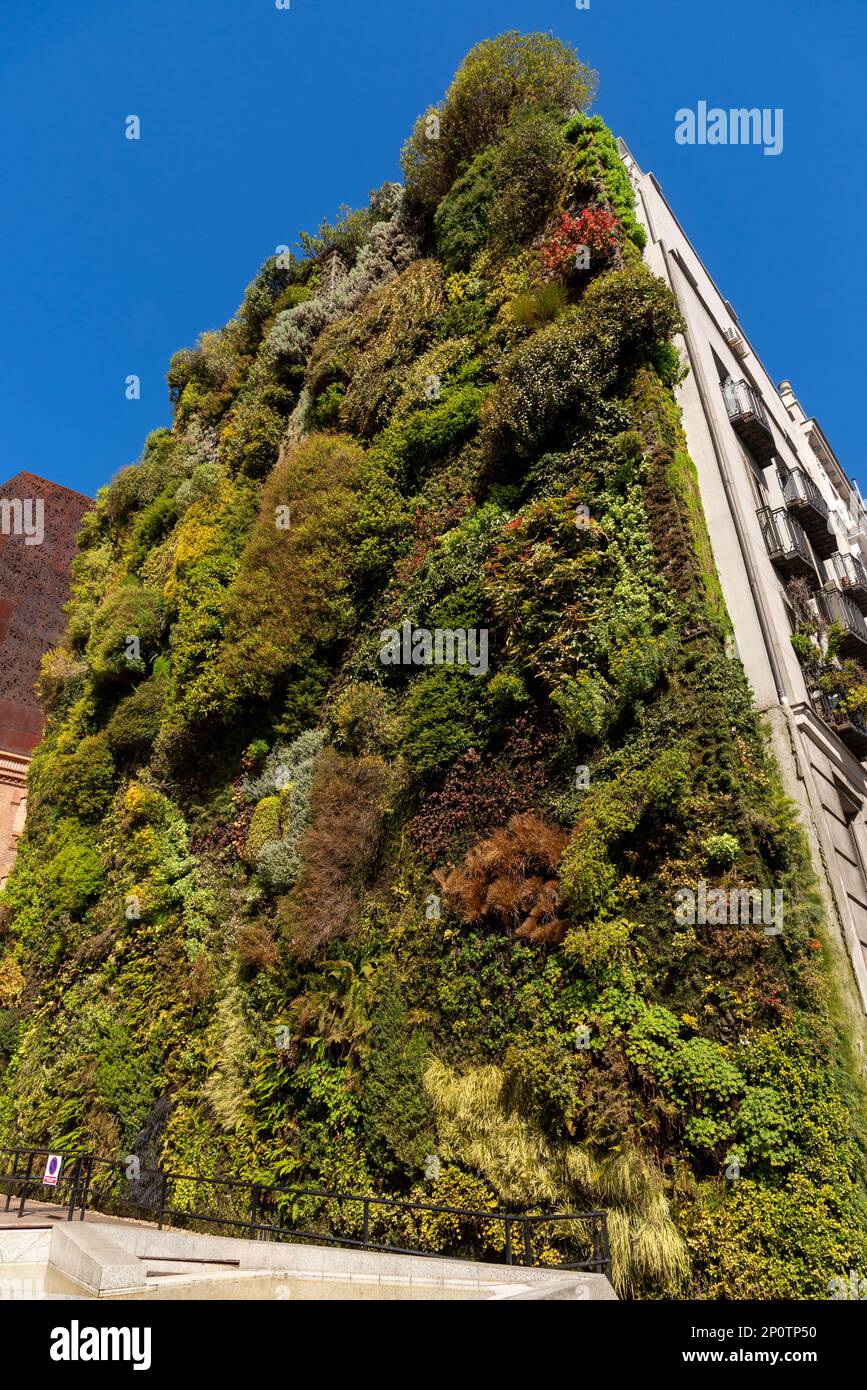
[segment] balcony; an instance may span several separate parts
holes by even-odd
[[[845,688],[842,684],[837,691],[812,690],[811,694],[815,710],[820,716],[837,734],[843,742],[859,760],[867,759],[867,720],[859,709],[846,710],[844,706]]]
[[[823,559],[829,559],[837,550],[837,539],[829,520],[829,508],[817,486],[803,469],[795,468],[784,473],[780,471],[779,478],[785,503],[789,511],[800,523],[818,555]]]
[[[820,586],[820,579],[804,532],[799,523],[784,509],[762,508],[757,513],[768,554],[778,570],[788,578],[797,577],[803,578],[815,592]]]
[[[831,556],[830,565],[842,592],[856,604],[862,614],[867,613],[867,570],[861,560],[855,555],[840,553]]]
[[[842,657],[849,658],[867,666],[867,622],[858,608],[847,595],[835,587],[826,585],[817,595],[817,601],[827,621],[835,624],[841,629],[842,635],[838,650]]]
[[[747,381],[728,378],[723,384],[723,393],[730,422],[757,462],[763,467],[769,465],[775,454],[775,446],[771,427],[761,399]]]

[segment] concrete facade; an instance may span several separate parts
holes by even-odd
[[[737,650],[760,710],[765,714],[787,792],[800,809],[833,934],[832,945],[849,994],[863,1016],[867,1009],[867,779],[861,759],[867,756],[867,731],[834,714],[834,704],[809,688],[790,639],[796,623],[791,579],[798,576],[810,589],[809,605],[825,622],[838,621],[845,631],[848,653],[867,669],[867,627],[860,609],[867,611],[867,512],[856,485],[847,477],[816,420],[806,416],[787,381],[776,387],[754,351],[733,309],[713,281],[676,218],[653,174],[642,171],[622,141],[620,151],[635,190],[637,216],[648,232],[645,262],[673,288],[687,328],[677,345],[690,370],[678,393],[689,450],[696,467],[715,561],[734,630]]]
[[[34,1296],[29,1290],[33,1269],[43,1265],[63,1276],[88,1297],[116,1299],[220,1299],[338,1300],[603,1301],[617,1301],[617,1295],[604,1274],[480,1262],[284,1242],[253,1241],[115,1221],[78,1223],[60,1220],[42,1228],[0,1229],[0,1297],[23,1297]],[[26,1282],[18,1296],[13,1289],[17,1267]]]

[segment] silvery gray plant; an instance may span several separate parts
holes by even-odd
[[[405,221],[403,190],[397,189],[393,213],[387,221],[378,222],[372,227],[353,267],[331,292],[325,292],[278,314],[267,340],[266,353],[274,360],[297,365],[305,361],[316,338],[330,323],[354,310],[372,290],[394,278],[404,270],[418,254],[418,246]]]
[[[317,758],[324,744],[324,734],[317,730],[307,730],[289,745],[278,744],[269,752],[259,773],[242,781],[241,791],[246,801],[253,802],[288,791],[288,827],[282,838],[265,842],[258,853],[256,867],[262,882],[271,893],[286,892],[296,880],[300,868],[299,843],[307,823],[309,811],[309,796]]]

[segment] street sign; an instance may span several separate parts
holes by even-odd
[[[43,1184],[50,1186],[57,1186],[62,1166],[63,1160],[62,1156],[57,1154],[49,1154],[47,1158],[43,1179]]]

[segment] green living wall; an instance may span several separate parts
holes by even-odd
[[[45,658],[41,687],[49,728],[31,768],[28,829],[0,907],[0,1139],[119,1156],[135,1151],[185,1172],[407,1196],[480,1210],[607,1209],[619,1291],[643,1297],[824,1297],[828,1281],[867,1261],[863,1147],[856,1080],[837,1018],[829,949],[802,831],[783,795],[739,663],[726,657],[728,625],[673,392],[684,371],[672,342],[681,322],[669,289],[642,265],[643,235],[613,137],[589,108],[595,77],[567,48],[547,36],[509,34],[472,50],[441,104],[421,117],[404,150],[405,186],[388,185],[260,270],[231,323],[171,359],[174,427],[149,436],[140,461],[104,488],[81,536],[65,643]],[[678,924],[675,893],[700,881],[722,888],[772,887],[784,892],[785,927]],[[382,663],[383,632],[413,627],[487,633],[487,658],[475,665]],[[430,1217],[407,1235],[431,1250],[498,1249],[497,1227]]]

